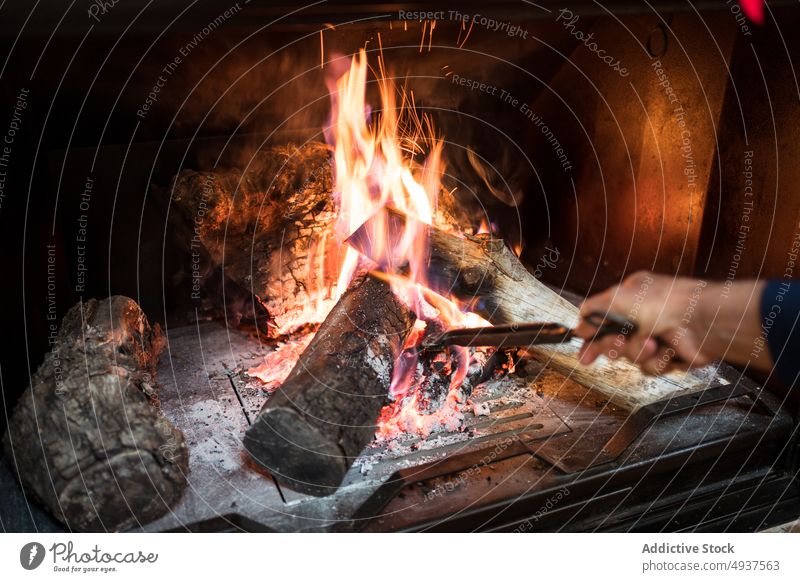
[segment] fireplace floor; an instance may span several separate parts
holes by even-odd
[[[161,409],[185,433],[190,449],[190,489],[170,514],[142,528],[149,531],[180,530],[334,531],[375,530],[545,530],[755,529],[784,522],[800,514],[800,488],[791,478],[786,447],[793,429],[790,415],[780,411],[772,395],[760,394],[760,407],[747,395],[657,420],[615,460],[567,473],[550,463],[567,452],[580,459],[598,460],[603,445],[619,430],[628,415],[589,390],[527,359],[513,375],[482,384],[472,397],[478,403],[487,402],[491,414],[478,417],[467,411],[464,431],[434,434],[424,440],[408,436],[365,449],[336,494],[321,498],[300,494],[280,485],[244,454],[240,439],[267,397],[259,383],[244,374],[267,350],[244,333],[210,322],[171,330],[159,373]],[[749,381],[724,365],[717,371],[732,384]]]
[[[791,415],[781,410],[773,394],[759,393],[757,406],[751,397],[741,396],[658,419],[614,459],[603,458],[599,451],[627,420],[628,413],[608,404],[601,396],[528,359],[512,375],[482,384],[473,395],[474,402],[488,404],[489,415],[465,414],[464,430],[420,439],[409,436],[366,448],[335,495],[321,498],[300,494],[282,486],[247,458],[240,438],[267,397],[259,382],[244,374],[267,350],[245,333],[211,322],[171,329],[159,371],[160,407],[184,433],[190,449],[189,488],[180,503],[158,521],[140,526],[145,531],[718,531],[752,531],[782,524],[800,516],[800,482],[797,478],[797,441]],[[59,531],[62,527],[24,498],[6,463],[1,463],[0,482],[8,493],[0,503],[0,522],[6,531]],[[723,364],[716,372],[733,386],[751,383]]]

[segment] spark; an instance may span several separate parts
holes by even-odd
[[[456,45],[459,45],[461,37],[462,32],[465,30],[465,22],[462,18],[461,23],[461,27],[459,31],[458,37],[456,43]]]
[[[463,47],[466,43],[469,37],[474,25],[474,20],[472,20],[469,28],[464,39],[459,46],[459,48],[463,48]]]

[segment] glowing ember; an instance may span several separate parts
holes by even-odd
[[[247,371],[249,376],[259,379],[264,385],[264,389],[269,392],[277,390],[290,373],[299,357],[308,345],[315,334],[314,330],[301,335],[296,335],[286,342],[281,344],[274,350],[266,355],[261,364]]]

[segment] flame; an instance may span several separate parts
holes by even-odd
[[[447,328],[490,324],[477,315],[464,312],[464,306],[432,289],[426,277],[428,254],[427,225],[433,225],[444,166],[442,151],[443,141],[436,137],[430,118],[417,115],[413,93],[398,90],[386,74],[382,53],[378,51],[377,87],[382,107],[373,120],[366,98],[369,68],[366,53],[362,48],[351,60],[349,69],[331,87],[333,110],[326,134],[334,149],[335,189],[339,212],[335,231],[338,240],[342,242],[370,219],[372,247],[371,254],[380,265],[407,265],[402,276],[395,273],[375,273],[390,283],[393,291],[419,318],[407,341],[404,352],[395,364],[390,392],[395,399],[394,419],[404,418],[405,427],[424,432],[426,422],[418,412],[418,397],[413,391],[418,363],[416,348],[428,322]],[[468,348],[455,347],[450,352],[451,376],[447,402],[454,405],[459,399],[457,390],[466,376],[470,358]],[[343,292],[358,269],[375,266],[348,246],[337,284],[337,296]],[[414,219],[407,221],[397,244],[387,245],[389,231],[388,214],[378,211],[389,206]],[[427,153],[421,164],[414,160]]]
[[[337,237],[342,242],[382,208],[390,205],[418,222],[406,229],[398,248],[378,248],[373,251],[378,254],[391,254],[394,259],[408,263],[412,279],[422,283],[426,253],[426,242],[420,227],[432,224],[443,166],[441,159],[441,140],[423,136],[423,122],[416,117],[413,129],[402,137],[400,119],[409,109],[408,97],[403,92],[403,100],[398,108],[395,87],[383,72],[383,58],[379,58],[381,74],[378,80],[382,109],[376,123],[370,127],[368,107],[366,101],[367,61],[366,52],[362,49],[352,59],[350,69],[339,78],[332,93],[333,113],[328,135],[334,146],[335,189],[339,208],[336,230]],[[337,284],[337,297],[343,293],[358,268],[361,258],[358,252],[348,246]],[[405,151],[418,152],[426,138],[433,142],[430,154],[416,177]],[[381,245],[388,225],[376,224],[376,241]]]
[[[379,438],[394,436],[402,432],[414,432],[427,436],[436,426],[455,431],[463,418],[459,389],[467,375],[470,359],[469,348],[451,346],[441,362],[449,373],[449,388],[443,407],[431,414],[420,412],[420,366],[417,349],[429,325],[442,329],[491,325],[456,300],[437,292],[427,279],[428,247],[428,227],[433,226],[444,167],[441,139],[437,138],[430,118],[417,113],[413,92],[398,89],[386,74],[379,35],[378,70],[375,76],[381,107],[374,115],[367,101],[368,62],[365,49],[352,56],[348,69],[329,85],[332,103],[331,117],[324,133],[333,150],[334,192],[337,211],[334,233],[338,257],[325,257],[326,239],[309,248],[309,269],[320,269],[317,273],[309,272],[306,278],[311,286],[323,287],[322,266],[326,264],[340,265],[335,291],[314,296],[297,316],[298,322],[321,321],[358,271],[388,264],[387,272],[374,273],[389,283],[392,290],[418,317],[393,368],[390,390],[394,402],[383,409],[377,434]],[[311,333],[301,342],[283,346],[250,373],[274,388],[285,378],[291,367],[276,365],[291,355],[292,365],[310,339]],[[358,229],[369,220],[372,262],[344,242]],[[400,236],[390,236],[389,213],[379,211],[389,206],[408,216]],[[392,265],[404,267],[402,276],[391,270]],[[430,24],[429,43],[436,22]]]
[[[447,329],[465,327],[480,327],[492,325],[478,314],[467,311],[456,299],[449,299],[425,286],[414,282],[408,278],[390,274],[376,272],[374,275],[389,281],[394,293],[407,305],[414,309],[419,321],[436,321]],[[414,376],[411,372],[418,362],[414,356],[409,362],[401,358],[395,367],[390,392],[395,399],[400,399],[410,392]],[[451,371],[450,395],[458,401],[457,390],[466,376],[469,363],[469,348],[452,345],[449,349],[452,361],[456,364]],[[406,342],[406,349],[413,348],[418,344],[422,334],[416,331],[416,325]]]

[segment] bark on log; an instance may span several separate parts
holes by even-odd
[[[473,311],[481,315],[494,324],[533,322],[557,322],[573,327],[579,322],[579,309],[530,274],[503,241],[488,235],[465,235],[461,237],[426,226],[430,249],[428,278],[435,287],[468,303]],[[713,370],[707,368],[660,377],[645,376],[636,366],[626,361],[602,359],[589,367],[578,363],[577,355],[580,339],[566,344],[534,347],[531,352],[555,370],[575,381],[603,393],[614,404],[633,411],[678,392],[699,390],[707,387],[714,378]],[[370,223],[352,235],[351,240],[357,248],[369,250]],[[401,223],[406,218],[395,211],[387,210],[393,223],[390,232],[402,232]]]
[[[330,313],[282,386],[268,400],[244,438],[245,447],[253,458],[268,469],[280,481],[299,491],[320,496],[334,493],[355,459],[373,438],[381,408],[387,403],[393,367],[416,318],[394,295],[388,284],[371,276],[365,276],[355,280]]]
[[[226,276],[256,296],[269,313],[277,330],[282,334],[291,331],[293,320],[306,309],[313,308],[315,301],[328,297],[338,274],[337,265],[341,258],[333,233],[336,215],[332,194],[332,180],[328,146],[314,142],[299,148],[291,144],[260,151],[251,159],[246,170],[231,169],[212,172],[184,171],[175,177],[171,194],[185,222],[191,225],[195,236],[185,244],[201,244],[209,253],[214,265],[223,268]]]
[[[135,301],[124,296],[114,296],[101,301],[91,300],[73,306],[65,316],[52,347],[16,406],[4,439],[4,449],[27,494],[36,498],[71,531],[116,531],[153,520],[167,512],[180,498],[186,486],[188,452],[182,433],[165,418],[157,406],[154,380],[158,355],[164,343],[159,327],[152,327]]]

